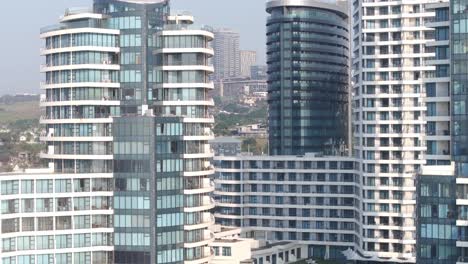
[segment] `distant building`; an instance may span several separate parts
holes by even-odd
[[[239,76],[240,74],[240,37],[239,33],[234,31],[230,29],[215,29],[214,34],[215,38],[213,42],[213,47],[215,54],[213,63],[215,70],[214,79],[217,80]]]
[[[257,59],[257,55],[256,51],[242,50],[240,52],[240,75],[242,76],[251,77],[251,67],[256,64]]]
[[[267,48],[269,107],[269,120],[270,154],[275,155],[302,155],[309,152],[331,152],[343,147],[348,140],[348,130],[349,50],[350,46],[349,37],[347,7],[337,2],[333,3],[323,3],[319,1],[296,1],[279,0],[267,2],[267,11],[269,15],[267,22]]]
[[[240,94],[249,95],[256,92],[267,92],[267,80],[253,80],[246,78],[232,78],[230,79],[224,80],[218,84],[221,96],[225,98],[238,98]]]
[[[249,125],[241,126],[237,128],[237,132],[235,133],[239,136],[246,137],[266,137],[268,136],[268,132],[266,126],[259,124],[251,124]]]
[[[234,137],[219,137],[212,140],[210,142],[211,146],[216,156],[235,156],[241,153],[242,140],[238,138]]]
[[[252,65],[250,71],[251,71],[250,76],[252,80],[266,80],[267,78],[267,66],[265,65]]]

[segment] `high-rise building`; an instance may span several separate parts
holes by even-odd
[[[119,60],[120,50],[119,44],[120,31],[106,26],[110,22],[109,18],[102,14],[95,13],[91,10],[68,10],[57,25],[41,29],[41,37],[45,42],[45,46],[41,53],[46,59],[42,69],[46,78],[41,87],[46,92],[46,98],[40,105],[45,108],[45,114],[40,121],[46,132],[40,139],[46,144],[46,152],[40,156],[53,165],[53,172],[37,175],[25,175],[22,179],[20,196],[30,194],[30,208],[23,208],[27,214],[22,219],[24,225],[31,225],[25,229],[42,236],[28,235],[29,246],[17,248],[17,259],[10,259],[10,263],[18,263],[22,260],[41,258],[37,253],[51,255],[57,259],[57,263],[69,263],[73,261],[100,263],[114,263],[112,238],[113,234],[113,168],[112,117],[120,114],[121,95],[119,79],[121,66]],[[21,244],[15,237],[9,242]],[[32,253],[26,251],[35,248],[40,251]],[[53,248],[58,248],[59,254],[54,254]]]
[[[221,80],[227,78],[237,77],[241,74],[240,67],[240,37],[239,33],[234,31],[230,29],[215,29],[214,34],[215,38],[212,44],[215,54],[213,61],[215,72],[213,76],[214,80]]]
[[[435,57],[426,58],[426,65],[434,67],[434,71],[425,73],[424,81],[426,96],[425,100],[427,109],[426,118],[427,122],[426,127],[426,140],[427,150],[426,155],[427,165],[446,165],[450,164],[451,141],[450,136],[451,119],[450,100],[450,59],[449,38],[450,34],[449,7],[449,1],[445,0],[440,2],[430,3],[425,5],[427,12],[435,12],[435,17],[433,21],[427,21],[426,26],[434,29],[435,34],[427,33],[428,37],[435,40],[426,43],[426,47],[435,51]]]
[[[251,67],[251,71],[250,78],[253,80],[266,80],[267,78],[267,66],[265,65],[254,65]]]
[[[452,134],[452,159],[455,163],[455,171],[457,187],[457,196],[458,218],[457,223],[459,234],[457,245],[460,249],[460,257],[457,263],[468,263],[468,159],[468,114],[466,106],[468,102],[468,93],[466,89],[468,86],[468,67],[467,69],[468,59],[466,55],[468,52],[468,40],[467,13],[468,1],[464,0],[459,0],[455,1],[450,1],[450,10],[449,14],[450,20],[450,30],[446,33],[450,34],[451,68],[451,110],[452,124],[451,128]]]
[[[425,156],[426,149],[425,142],[426,111],[424,87],[426,77],[433,75],[435,67],[427,63],[428,59],[433,60],[435,48],[428,44],[434,41],[434,30],[425,25],[434,19],[435,13],[425,9],[429,1],[421,0],[406,3],[375,0],[363,1],[356,0],[352,2],[354,19],[353,26],[353,108],[354,155],[362,161],[363,179],[363,255],[373,257],[379,261],[414,263],[416,259],[416,227],[414,217],[416,207],[414,174],[426,163]],[[443,93],[443,84],[438,84],[440,92]]]
[[[153,91],[155,95],[152,110],[142,117],[114,117],[114,175],[116,183],[115,202],[115,258],[117,263],[158,263],[175,262],[206,263],[212,257],[209,245],[213,238],[209,228],[213,221],[210,211],[215,206],[210,194],[214,189],[209,176],[214,172],[210,165],[210,160],[213,156],[208,141],[214,138],[210,128],[214,120],[208,113],[208,108],[213,106],[213,101],[207,98],[208,90],[213,88],[208,76],[213,72],[213,67],[208,65],[208,59],[214,54],[208,43],[213,39],[213,33],[189,28],[194,19],[189,15],[167,16],[166,27],[154,35],[156,65],[154,69],[156,76],[160,76]],[[137,235],[145,237],[133,239]]]
[[[256,64],[257,60],[257,55],[256,51],[242,50],[240,52],[240,75],[246,77],[251,77],[251,67]]]
[[[457,249],[457,239],[462,236],[458,233],[456,222],[457,220],[456,195],[455,197],[456,190],[456,179],[454,173],[454,165],[439,166],[423,166],[416,178],[417,194],[416,193],[417,207],[416,214],[417,224],[416,263],[438,264],[461,263],[458,261],[459,253]]]
[[[214,120],[207,110],[214,105],[207,92],[215,87],[208,76],[214,72],[208,61],[214,54],[210,44],[213,39],[213,33],[193,28],[193,16],[186,14],[169,15],[169,1],[95,0],[93,10],[68,10],[57,25],[40,30],[46,46],[40,53],[46,58],[42,70],[46,75],[41,87],[46,93],[45,100],[41,102],[46,114],[40,119],[46,131],[41,139],[47,144],[47,152],[41,155],[50,165],[50,169],[21,173],[0,175],[1,225],[1,263],[185,263],[200,264],[209,262],[213,254],[210,247],[213,236],[209,228],[215,221],[210,212],[215,206],[210,194],[215,189],[209,177],[215,172],[209,161],[213,156],[208,141],[214,138],[211,129]]]
[[[312,0],[298,1],[274,0],[267,2],[267,11],[269,15],[267,22],[267,54],[268,74],[269,130],[270,154],[275,155],[301,155],[308,152],[324,152],[331,153],[340,151],[344,149],[348,139],[349,63],[349,25],[347,4],[343,1],[336,4]]]

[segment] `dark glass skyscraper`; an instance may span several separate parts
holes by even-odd
[[[153,54],[156,48],[154,41],[154,34],[162,30],[166,17],[169,13],[169,0],[94,0],[94,12],[110,16],[108,23],[108,28],[120,30],[120,50],[122,55],[120,66],[120,79],[122,99],[121,100],[121,111],[122,115],[132,115],[142,113],[142,105],[150,105],[153,98],[153,87],[156,82],[153,76],[153,70],[157,65],[156,58]]]
[[[468,19],[467,12],[468,1],[464,0],[451,1],[452,39],[451,37],[452,53],[451,61],[452,69],[452,111],[453,131],[452,135],[453,145],[453,160],[462,163],[468,163],[468,110],[466,106],[468,99],[468,66],[467,68],[468,59],[467,55],[468,51],[468,30],[467,23]],[[465,176],[468,176],[468,169],[464,169],[467,171]]]
[[[466,233],[464,229],[458,234],[456,223],[457,219],[456,200],[456,196],[453,195],[456,191],[455,179],[452,166],[442,166],[425,166],[421,171],[416,178],[416,217],[417,221],[416,238],[416,263],[435,264],[454,264],[459,262],[457,261],[459,254],[456,245],[457,238],[466,237]],[[399,230],[393,232],[399,234]]]
[[[468,0],[454,0],[450,1],[451,37],[451,78],[452,134],[452,160],[455,161],[455,169],[457,188],[457,202],[458,216],[457,223],[459,235],[458,234],[457,246],[460,250],[460,256],[457,263],[468,263],[468,227],[467,223],[468,217],[468,183],[466,178],[468,178],[468,110],[467,106],[468,100],[468,27]]]
[[[348,96],[349,76],[349,31],[347,6],[311,0],[275,0],[267,3],[267,11],[270,15],[267,21],[267,44],[269,124],[270,155],[301,155],[308,152],[320,152],[330,153],[345,145],[348,137],[348,112],[349,100]]]

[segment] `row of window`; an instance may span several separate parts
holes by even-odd
[[[46,212],[54,212],[54,200],[56,205],[55,210],[56,212],[93,210],[106,210],[110,208],[110,197],[101,197],[96,197],[61,198],[51,199],[53,198],[23,199],[21,201],[21,213]],[[5,200],[1,201],[1,214],[11,214],[20,213],[20,199],[13,199],[11,200]]]
[[[85,233],[87,234],[61,235],[55,235],[29,236],[8,238],[2,239],[2,252],[24,251],[33,250],[60,249],[71,248],[78,248],[96,246],[111,246],[113,242],[112,239],[112,234],[108,233]]]
[[[71,253],[46,254],[32,255],[24,255],[16,257],[2,257],[2,264],[49,264],[53,263],[58,264],[102,264],[113,263],[113,258],[111,252],[78,252],[73,254]]]
[[[264,195],[270,193],[278,193],[285,194],[289,193],[298,194],[300,193],[305,194],[326,194],[352,194],[359,193],[359,189],[354,186],[337,186],[333,185],[329,186],[319,185],[289,185],[279,184],[271,185],[265,184],[261,185],[252,184],[248,185],[243,185],[242,191],[246,193],[258,193],[258,195]],[[221,184],[218,188],[223,191],[230,192],[241,192],[241,185],[229,185]],[[246,198],[250,201],[256,204],[257,196],[248,196]],[[264,201],[271,199],[267,196],[261,196]],[[280,196],[278,197],[274,197],[280,199],[284,197]]]
[[[355,163],[351,161],[344,161],[340,162],[336,161],[268,161],[243,161],[242,168],[246,169],[250,168],[255,169],[319,169],[330,169],[353,170],[355,167]],[[233,161],[221,160],[221,168],[226,168],[241,169],[241,161]],[[303,177],[310,177],[317,178],[318,181],[325,181],[325,173],[314,174],[316,173],[305,173]],[[289,173],[290,180],[296,180],[296,173]],[[332,178],[338,175],[334,173],[330,173],[328,177],[332,182]],[[271,173],[263,173],[263,177],[268,177]],[[352,176],[352,174],[343,174],[341,175],[349,175],[344,177]],[[278,175],[284,175],[284,173],[278,173]]]
[[[100,70],[93,70],[90,69],[86,70],[60,71],[46,72],[46,80],[47,84],[54,84],[74,82],[119,82],[119,76],[122,74],[126,77],[125,73],[120,73],[118,71]],[[134,76],[136,79],[136,71]],[[132,78],[128,74],[129,79]]]
[[[50,179],[39,179],[37,180],[6,180],[1,182],[0,187],[1,185],[0,194],[3,195],[8,195],[19,194],[21,189],[21,194],[46,193],[53,193],[55,189],[55,193],[68,193],[74,191],[74,192],[107,191],[111,191],[112,183],[112,179],[58,179],[54,180]],[[55,182],[55,188],[53,187]]]
[[[115,242],[115,246],[151,246],[150,239],[150,234],[148,233],[122,233],[116,232],[115,234],[114,232]]]
[[[55,36],[46,38],[46,48],[48,49],[55,48],[53,49],[81,46],[88,46],[111,47],[117,47],[117,40],[115,35],[94,33],[76,33],[78,34]]]

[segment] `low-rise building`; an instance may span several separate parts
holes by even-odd
[[[229,227],[218,225],[214,225],[212,229],[215,239],[212,245],[214,252],[214,257],[211,263],[214,264],[274,264],[283,264],[292,263],[297,261],[306,259],[307,245],[302,244],[290,241],[284,241],[272,243],[264,240],[255,240],[251,238],[244,238],[244,234],[241,232],[241,228],[233,227]]]
[[[216,156],[235,156],[241,153],[242,140],[238,138],[234,137],[218,137],[210,141],[210,144]]]
[[[70,174],[54,173],[53,169],[40,169],[14,173],[6,173],[0,174],[0,201],[2,210],[0,216],[1,225],[0,238],[2,245],[0,249],[1,263],[84,263],[84,259],[93,260],[93,263],[104,263],[113,262],[113,234],[114,230],[113,221],[113,183],[112,174]]]
[[[267,137],[268,133],[266,126],[265,126],[261,124],[252,124],[248,125],[242,126],[237,127],[237,129],[236,133],[238,136],[245,137]]]
[[[241,227],[246,236],[258,240],[264,240],[274,243],[284,241],[293,241],[307,248],[301,252],[301,257],[308,258],[315,258],[344,259],[342,252],[350,248],[354,250],[359,249],[361,241],[361,178],[358,160],[350,157],[338,156],[324,156],[317,154],[309,154],[302,156],[219,156],[214,158],[217,164],[215,180],[215,199],[217,203],[215,214],[216,222],[224,226]],[[262,264],[268,263],[266,259]]]
[[[243,94],[246,95],[250,95],[256,92],[267,92],[267,83],[266,79],[256,80],[248,78],[242,77],[226,79],[219,81],[216,85],[219,90],[220,96],[224,98],[230,98],[232,99],[239,98],[239,95]]]

